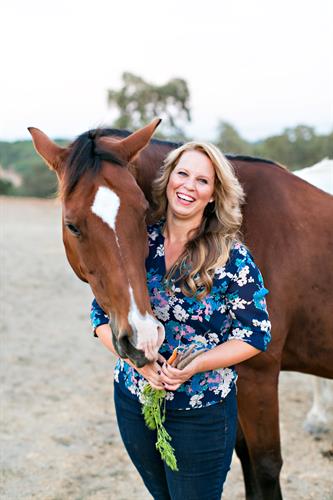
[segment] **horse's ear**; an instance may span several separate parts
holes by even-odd
[[[156,118],[148,125],[136,131],[124,139],[119,140],[109,137],[101,137],[99,140],[99,146],[105,149],[109,148],[121,158],[127,162],[133,161],[138,154],[148,145],[150,140],[156,129],[162,120],[158,118]]]
[[[125,148],[127,152],[127,161],[133,161],[138,154],[148,145],[150,140],[156,129],[162,120],[159,118],[155,118],[151,123],[144,127],[136,131],[126,138],[122,140],[122,144]]]
[[[61,159],[66,149],[59,146],[55,143],[44,133],[40,130],[33,127],[29,127],[28,129],[32,137],[33,143],[36,151],[44,160],[51,170],[53,170],[59,173],[59,169],[61,165]]]

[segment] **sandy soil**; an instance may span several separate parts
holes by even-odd
[[[2,401],[1,410],[2,464],[1,497],[7,499],[144,500],[150,497],[125,453],[117,429],[112,398],[112,357],[91,334],[88,318],[91,296],[89,288],[75,277],[66,260],[61,240],[59,205],[54,201],[1,198],[1,210],[2,270],[1,305],[2,351],[1,375]],[[282,475],[284,498],[288,500],[333,499],[332,477],[333,472],[332,462],[323,455],[332,448],[333,431],[316,441],[302,430],[302,422],[310,406],[311,394],[309,378],[303,375],[286,373],[281,376],[280,392],[281,410],[281,424],[284,464]],[[244,499],[243,483],[239,464],[236,457],[225,488],[225,500]]]

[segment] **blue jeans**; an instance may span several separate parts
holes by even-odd
[[[132,461],[142,478],[147,488],[155,500],[220,500],[225,480],[230,467],[236,437],[237,421],[237,404],[235,387],[231,391],[223,402],[199,409],[183,410],[167,410],[165,426],[172,439],[171,444],[174,448],[179,471],[174,473],[164,463],[155,447],[156,437],[156,431],[149,430],[145,425],[141,411],[141,404],[128,396],[119,387],[118,383],[115,383],[114,395],[116,412],[120,433],[127,451]]]

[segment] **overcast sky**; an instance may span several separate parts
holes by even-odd
[[[174,76],[186,79],[190,87],[193,121],[186,131],[197,139],[213,140],[218,120],[230,121],[246,139],[253,140],[280,132],[285,127],[303,123],[314,126],[318,132],[326,133],[332,129],[333,100],[332,35],[333,5],[332,0],[169,0],[165,1],[141,0],[53,0],[12,0],[2,3],[0,10],[1,28],[0,139],[9,140],[28,137],[26,126],[37,126],[53,137],[73,137],[90,128],[108,123],[110,116],[106,101],[107,88],[120,88],[122,71],[130,71],[155,84],[162,84]]]

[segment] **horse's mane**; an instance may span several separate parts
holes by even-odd
[[[93,176],[97,174],[101,169],[102,161],[109,161],[122,167],[127,164],[116,155],[111,152],[107,152],[98,148],[95,140],[100,137],[107,136],[114,136],[122,138],[128,137],[132,132],[124,130],[109,128],[99,128],[87,131],[80,135],[69,147],[69,154],[65,162],[65,171],[61,186],[60,196],[65,197],[69,196],[75,188],[79,180],[84,174],[88,173]],[[274,161],[252,156],[232,154],[226,154],[227,159],[233,161],[258,162],[279,166],[285,168]],[[173,150],[184,143],[156,139],[152,139],[151,143],[158,146],[166,146]]]
[[[225,154],[226,158],[231,161],[237,161],[252,162],[269,164],[274,166],[279,167],[289,172],[288,168],[282,164],[279,163],[273,160],[268,159],[260,157],[258,157],[247,155],[242,155],[236,154],[229,153]]]
[[[277,165],[277,163],[272,160],[267,159],[259,157],[256,157],[248,155],[244,155],[229,153],[225,154],[225,155],[228,160],[235,161],[255,162],[272,164],[273,165]]]
[[[228,160],[234,161],[256,162],[270,164],[275,166],[279,166],[286,169],[286,167],[272,160],[260,157],[230,153],[226,153],[225,155]],[[175,142],[164,140],[155,139],[151,139],[151,144],[161,145],[165,145],[170,147],[175,148],[179,147],[185,143],[181,142]],[[108,135],[114,135],[120,137],[125,137],[129,136],[132,132],[127,130],[113,129],[104,129]]]
[[[124,138],[127,137],[133,133],[133,131],[117,129],[110,128],[106,128],[102,130],[104,131],[103,135],[115,136]],[[183,145],[183,142],[179,142],[169,141],[164,139],[160,139],[152,138],[150,141],[150,143],[163,146],[168,146],[174,149]]]
[[[61,197],[67,197],[72,193],[76,186],[79,180],[84,174],[88,173],[93,176],[97,174],[100,170],[102,165],[102,160],[106,160],[123,167],[126,163],[113,153],[98,149],[94,139],[108,135],[108,129],[94,129],[81,134],[69,147],[70,153],[66,160],[64,177],[61,186]]]

